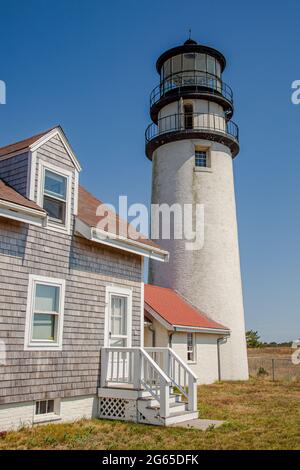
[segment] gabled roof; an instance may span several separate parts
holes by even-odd
[[[35,135],[20,141],[7,145],[3,147],[0,147],[0,157],[6,155],[24,150],[26,150],[28,147],[36,142],[42,137],[46,135],[50,132],[56,128],[57,127],[52,128]]]
[[[79,186],[78,203],[78,214],[77,218],[87,226],[94,231],[94,241],[96,241],[96,232],[106,232],[109,239],[113,239],[141,247],[145,249],[149,253],[153,252],[153,256],[160,254],[162,258],[167,258],[168,252],[164,251],[156,244],[141,233],[136,231],[133,226],[126,221],[120,218],[118,214],[114,212],[102,202],[81,186]],[[99,229],[99,224],[104,219],[109,223]],[[102,208],[101,215],[97,215],[97,209]]]
[[[105,244],[120,249],[162,261],[168,260],[168,252],[163,250],[156,244],[140,233],[135,230],[128,222],[123,220],[115,213],[94,196],[82,187],[78,188],[78,214],[76,218],[75,229],[76,233],[94,242]],[[79,162],[74,154],[61,126],[56,126],[52,128],[28,138],[0,148],[0,157],[10,158],[14,154],[27,150],[35,151],[42,145],[55,135],[59,136],[65,148],[73,162],[78,172],[81,168]],[[0,204],[4,204],[5,201],[10,204],[14,204],[19,208],[38,211],[42,216],[46,218],[46,214],[44,210],[35,203],[24,197],[12,188],[11,188],[2,181],[0,188]],[[103,227],[104,237],[98,225],[103,218],[108,219],[112,222],[107,228]],[[13,218],[13,210],[11,207],[9,215],[6,209],[1,211],[0,215]],[[97,215],[97,210],[100,206],[104,207],[106,211],[102,211],[103,216]],[[21,219],[18,215],[17,220],[30,221],[29,223],[35,223],[36,221],[31,222],[33,218]]]
[[[230,330],[221,324],[216,322],[208,317],[208,316],[196,308],[186,300],[178,293],[171,289],[152,285],[146,283],[144,291],[145,310],[154,316],[157,320],[162,322],[167,328],[169,324],[170,329],[186,331],[187,330],[197,330],[210,333],[220,332],[229,334]]]
[[[24,152],[29,150],[33,151],[36,150],[50,139],[58,134],[65,149],[73,163],[77,171],[81,171],[81,167],[79,162],[75,154],[72,149],[70,144],[61,126],[59,125],[23,140],[11,144],[0,148],[0,158],[5,156],[6,157],[12,156],[14,154]]]

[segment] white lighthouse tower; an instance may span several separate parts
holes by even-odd
[[[194,251],[186,250],[186,240],[158,237],[159,245],[170,252],[170,263],[151,261],[149,269],[149,283],[175,289],[196,307],[216,321],[230,328],[230,337],[220,345],[221,379],[226,380],[242,380],[248,378],[248,372],[238,238],[233,171],[233,160],[239,152],[238,126],[231,121],[233,113],[233,96],[231,88],[223,82],[222,76],[226,63],[224,56],[215,49],[199,44],[189,38],[184,44],[166,51],[158,58],[156,66],[160,77],[160,84],[152,91],[150,101],[150,114],[153,122],[146,130],[146,155],[152,162],[152,204],[180,204],[182,208],[186,204],[202,204],[204,208],[204,244],[202,248]]]

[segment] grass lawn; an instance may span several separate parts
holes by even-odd
[[[198,391],[200,415],[203,418],[226,420],[226,424],[219,428],[203,431],[179,428],[166,428],[113,421],[99,420],[84,420],[70,424],[52,424],[22,429],[16,432],[11,432],[0,438],[0,449],[147,449],[163,450],[176,449],[300,449],[300,382],[288,383],[252,379],[248,382],[217,383],[209,386],[200,386]]]

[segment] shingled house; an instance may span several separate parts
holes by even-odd
[[[99,230],[97,210],[103,204],[79,185],[80,165],[62,129],[58,126],[28,139],[0,148],[0,294],[1,298],[0,329],[1,358],[0,371],[0,430],[49,421],[62,421],[94,416],[123,419],[154,424],[167,424],[196,417],[196,376],[171,348],[143,348],[144,309],[143,259],[147,257],[164,262],[168,259],[168,253],[140,234],[128,235],[128,224],[112,212],[106,211],[110,218],[115,218],[116,232]],[[174,386],[181,391],[182,395],[173,394]]]

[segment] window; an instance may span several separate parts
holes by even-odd
[[[60,223],[65,224],[66,214],[66,202],[67,182],[67,178],[50,170],[46,169],[44,179],[44,187],[43,208],[46,210],[51,220]]]
[[[54,400],[43,400],[41,401],[37,401],[36,404],[35,415],[43,415],[51,413],[54,413]]]
[[[193,129],[193,105],[191,104],[185,104],[184,107],[184,125],[185,129]]]
[[[52,421],[59,420],[60,418],[60,399],[47,399],[45,400],[40,400],[35,402],[34,422],[39,422]]]
[[[190,362],[195,362],[195,334],[193,333],[187,333],[187,361]]]
[[[61,349],[62,343],[63,314],[64,306],[64,301],[65,281],[51,278],[47,278],[39,276],[30,275],[29,281],[27,307],[25,341],[25,349]]]
[[[198,167],[207,167],[207,151],[203,150],[195,150],[195,166]]]
[[[39,171],[38,176],[39,182],[37,192],[37,203],[44,208],[48,215],[47,228],[59,232],[66,233],[71,233],[71,209],[77,203],[72,204],[72,183],[76,178],[76,176],[72,170],[61,168],[51,163],[39,160]],[[73,199],[77,198],[76,197],[75,193]],[[76,189],[74,186],[74,193]]]

